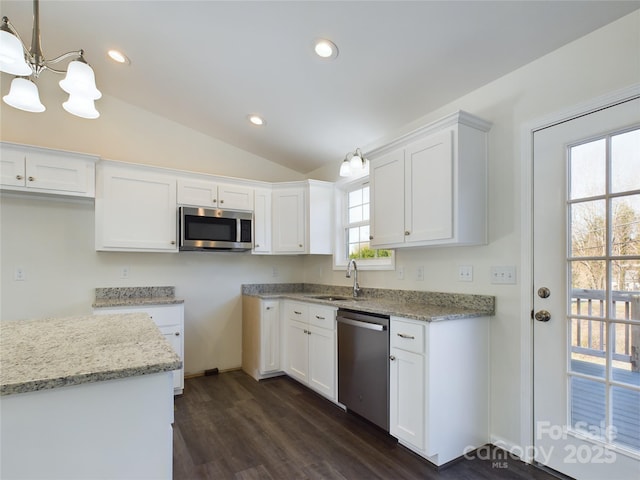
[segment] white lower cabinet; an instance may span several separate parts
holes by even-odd
[[[284,369],[287,374],[331,400],[336,402],[336,345],[335,308],[297,302],[285,301],[284,306],[285,343],[284,356]]]
[[[282,334],[280,314],[280,300],[262,300],[258,298],[245,295],[243,299],[242,348],[242,370],[257,380],[282,374],[281,363],[281,340]]]
[[[439,466],[489,442],[488,409],[488,318],[482,317],[434,322],[423,322],[391,316],[390,340],[390,432],[402,444]]]
[[[103,308],[94,308],[93,314],[108,314],[147,313],[154,321],[160,331],[178,355],[183,363],[183,367],[173,372],[174,395],[182,394],[184,389],[184,304],[170,304],[166,305],[152,305],[130,306]]]

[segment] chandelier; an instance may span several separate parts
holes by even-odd
[[[29,112],[43,112],[46,108],[40,101],[38,89],[34,81],[43,71],[47,70],[66,76],[58,83],[62,89],[69,94],[69,99],[61,105],[67,112],[83,118],[94,119],[99,117],[99,113],[96,109],[94,102],[102,96],[101,92],[96,88],[94,71],[83,58],[84,50],[68,52],[50,60],[45,59],[42,49],[40,35],[39,10],[39,0],[33,0],[33,23],[31,48],[28,50],[17,31],[6,16],[2,18],[2,22],[0,26],[0,71],[17,76],[12,80],[9,94],[2,97],[5,103],[15,108]],[[51,66],[71,57],[76,57],[68,64],[66,72]]]
[[[347,177],[361,173],[364,171],[368,163],[368,161],[361,152],[360,148],[356,148],[354,152],[349,152],[341,164],[339,175],[342,177]]]

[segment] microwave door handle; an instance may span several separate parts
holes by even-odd
[[[240,218],[236,218],[236,242],[240,242],[241,240],[241,220]]]

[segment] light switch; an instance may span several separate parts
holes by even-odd
[[[458,281],[472,282],[473,280],[473,267],[471,266],[459,266],[458,273]]]
[[[492,266],[490,272],[491,284],[516,284],[516,266]]]

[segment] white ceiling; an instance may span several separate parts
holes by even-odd
[[[330,161],[337,165],[349,150],[370,144],[433,110],[640,7],[639,1],[315,1],[78,1],[42,0],[39,8],[44,55],[49,59],[69,50],[83,48],[96,73],[98,87],[103,92],[303,173],[307,173]],[[0,14],[8,16],[25,41],[30,44],[32,5],[31,0],[1,0]],[[329,38],[339,46],[338,58],[330,62],[313,56],[312,42],[317,37]],[[120,48],[133,60],[129,67],[116,65],[105,57],[107,48]],[[257,128],[247,123],[246,114],[259,113],[267,119],[267,126]]]

